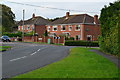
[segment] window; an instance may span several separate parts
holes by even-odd
[[[66,27],[65,26],[61,26],[61,31],[65,31],[66,29]]]
[[[76,25],[76,29],[74,30],[79,31],[80,31],[80,25]]]
[[[72,26],[69,26],[69,31],[72,31]]]
[[[50,31],[50,26],[49,27],[48,25],[47,30]]]
[[[31,29],[30,28],[30,25],[27,25],[27,30]]]
[[[18,30],[21,30],[21,26],[18,26]]]
[[[80,40],[80,35],[76,35],[76,40]]]
[[[33,31],[35,29],[33,24],[32,29]]]
[[[23,25],[22,28],[23,31],[25,29]]]
[[[70,33],[68,32],[64,32],[62,33],[66,36],[70,36]]]
[[[92,35],[87,35],[87,41],[91,41],[92,39]]]
[[[57,26],[53,26],[53,31],[57,31]]]

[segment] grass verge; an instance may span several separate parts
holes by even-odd
[[[36,70],[23,74],[19,75],[13,78],[17,78],[44,78],[118,78],[118,74],[120,70],[118,70],[118,68],[111,62],[105,58],[101,56],[96,54],[96,53],[88,51],[92,48],[82,48],[78,47],[76,48],[72,48],[70,51],[70,55],[62,60],[48,65],[42,68],[40,68]]]
[[[6,51],[8,49],[12,47],[10,46],[0,46],[0,51]]]

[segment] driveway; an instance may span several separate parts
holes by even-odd
[[[3,43],[3,45],[8,46],[12,46],[12,49],[4,52],[2,54],[2,73],[3,71],[2,76],[4,78],[9,78],[15,76],[19,74],[22,74],[36,69],[47,65],[54,62],[58,61],[62,59],[68,55],[68,52],[71,47],[60,46],[46,45],[35,44],[27,43],[15,43],[9,42],[11,43]]]

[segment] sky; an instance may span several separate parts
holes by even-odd
[[[32,15],[34,12],[36,16],[41,16],[45,18],[51,18],[49,19],[53,18],[65,16],[66,12],[70,11],[71,16],[73,14],[88,14],[92,16],[96,15],[96,14],[100,16],[100,10],[105,6],[103,5],[107,5],[111,2],[112,3],[116,0],[2,0],[2,2],[0,2],[1,3],[6,5],[9,6],[15,15],[16,18],[14,19],[17,21],[22,20],[23,14],[23,8],[25,11],[25,20],[26,20],[32,17]],[[36,5],[38,7],[33,6],[29,6],[24,4]],[[24,5],[14,3],[12,2],[23,3]],[[59,8],[57,9],[50,9],[52,8]],[[58,10],[60,9],[67,9],[65,10]],[[48,8],[45,7],[50,7]]]

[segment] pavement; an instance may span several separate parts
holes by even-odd
[[[100,55],[109,60],[113,63],[120,69],[120,62],[119,64],[120,60],[118,57],[108,54],[106,54],[98,50],[93,49],[89,51],[91,51],[94,52],[99,55]]]
[[[17,75],[25,73],[39,68],[45,66],[49,64],[60,60],[67,56],[69,52],[69,50],[71,47],[51,45],[45,45],[26,43],[21,43],[17,42],[17,43],[10,42],[8,43],[3,43],[3,46],[12,46],[11,50],[6,51],[2,53],[2,78],[8,78],[13,77]]]

